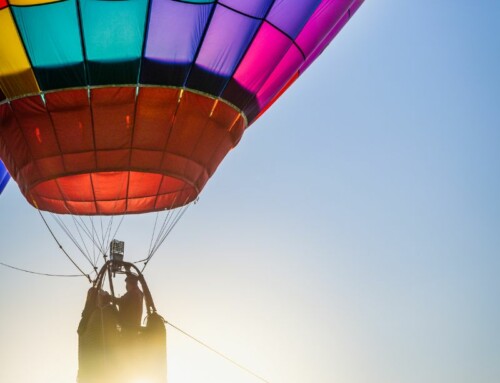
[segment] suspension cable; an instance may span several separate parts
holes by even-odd
[[[142,274],[151,259],[161,246],[168,236],[187,210],[189,208],[190,204],[189,204],[182,207],[178,213],[177,211],[177,216],[174,218],[172,223],[168,228],[162,235],[161,239],[157,238],[156,242],[155,240],[155,245],[148,256],[144,261],[144,265],[141,271]]]
[[[86,274],[77,264],[69,255],[60,243],[51,229],[47,222],[45,218],[39,209],[37,209],[38,212],[44,223],[49,231],[49,232],[63,253],[78,270],[84,276],[88,279],[91,284],[92,280],[89,274]]]
[[[153,256],[161,245],[182,216],[184,211],[188,209],[187,208],[190,204],[186,205],[189,197],[187,197],[183,204],[182,208],[176,211],[177,215],[174,219],[174,214],[175,216],[174,210],[169,210],[170,215],[167,216],[158,235],[154,245],[150,251],[148,255],[149,260]],[[172,204],[171,209],[172,209],[174,202],[175,204],[175,198]],[[170,224],[173,217],[173,224]]]
[[[125,219],[125,215],[124,213],[120,219],[120,222],[118,222],[118,226],[117,226],[112,238],[115,239],[116,238],[116,234],[118,234],[118,230],[119,230],[122,224],[124,219]],[[109,241],[111,238],[108,238],[108,244],[109,242]]]
[[[170,233],[182,217],[188,208],[190,206],[188,205],[182,208],[178,213],[177,211],[177,215],[173,220],[173,221],[166,231],[163,233],[161,238],[154,248],[153,249],[151,255],[150,253],[150,258],[154,255],[161,246]]]
[[[82,218],[78,216],[76,217],[72,215],[71,217],[72,217],[75,222],[75,227],[79,226],[83,231],[86,236],[90,239],[95,247],[102,253],[104,253],[104,250],[101,245],[98,241],[98,237],[97,240],[94,236],[94,231],[90,231],[87,226],[85,222]],[[78,227],[77,230],[79,230]],[[97,237],[97,232],[96,235]]]
[[[92,253],[94,261],[94,263],[98,264],[97,263],[97,262],[99,255],[96,256],[96,246],[92,246]],[[91,216],[89,219],[91,223],[92,227],[92,236],[94,239],[94,232],[96,232],[94,225],[94,221]]]
[[[21,268],[0,262],[0,265],[14,270],[36,275],[52,277],[84,277],[87,275],[77,274],[54,274],[39,272],[34,271]]]
[[[78,229],[77,231],[80,237],[85,248],[86,252],[83,249],[80,245],[78,241],[71,232],[70,230],[60,217],[56,215],[51,213],[52,218],[54,219],[59,226],[73,243],[87,260],[94,268],[95,266],[94,262],[91,261],[89,253],[81,234],[81,233]]]
[[[151,240],[146,259],[149,258],[153,248],[156,246],[158,239],[160,236],[167,220],[170,220],[170,218],[173,214],[173,207],[177,199],[176,195],[173,199],[165,217],[164,221],[160,229],[157,237],[153,246],[153,241],[156,229],[158,216],[160,212],[157,213],[157,216],[155,220],[155,223],[152,235]]]
[[[158,220],[159,214],[161,212],[157,212],[156,215],[154,224],[151,238],[148,251],[148,257],[152,249],[153,241],[156,230],[156,228]]]
[[[242,370],[253,376],[261,381],[267,383],[271,383],[248,368],[235,361],[229,357],[220,352],[198,339],[188,333],[177,326],[168,321],[164,319],[165,323],[197,343],[211,351],[237,367]]]

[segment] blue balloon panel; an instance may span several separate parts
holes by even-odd
[[[0,160],[0,194],[2,193],[10,178],[9,174],[6,169],[3,163]]]

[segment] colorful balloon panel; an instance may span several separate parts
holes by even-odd
[[[3,163],[0,160],[0,194],[2,193],[10,178],[9,174]]]
[[[238,142],[245,129],[283,93],[324,49],[360,6],[364,0],[123,0],[68,0],[58,1],[36,0],[0,0],[0,23],[2,30],[0,41],[0,156],[30,203],[40,208],[60,213],[87,214],[114,214],[153,211],[181,206],[195,199],[224,157]]]

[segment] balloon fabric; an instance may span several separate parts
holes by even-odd
[[[6,186],[10,178],[9,174],[6,169],[2,162],[0,160],[0,194],[2,193]]]
[[[333,39],[361,5],[364,0],[70,0],[0,0],[0,24],[3,28],[0,43],[0,157],[30,203],[40,209],[63,214],[108,215],[157,211],[183,206],[196,198],[228,152],[237,145],[244,132],[309,66]]]

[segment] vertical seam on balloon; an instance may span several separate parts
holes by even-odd
[[[180,105],[182,101],[182,95],[183,89],[182,89],[180,90],[179,91],[179,96],[177,104],[174,113],[172,117],[172,121],[168,133],[162,153],[160,161],[160,169],[164,168],[163,167],[163,162],[165,158],[165,156],[167,152],[169,139],[175,124]],[[162,177],[157,190],[154,206],[156,208],[161,187],[164,181],[165,177]]]
[[[94,155],[95,167],[97,168],[98,163],[97,158],[97,151],[95,134],[94,123],[94,117],[92,103],[92,92],[90,88],[91,78],[88,58],[86,50],[86,46],[84,32],[81,4],[81,0],[76,0],[78,23],[80,34],[80,41],[82,52],[83,58],[83,62],[85,81],[87,85],[87,100],[89,107],[90,116],[91,122],[92,136],[92,140],[94,149]],[[92,173],[89,174],[90,183],[92,191],[94,207],[97,215],[99,213],[97,203],[95,196],[94,184],[93,183]]]
[[[137,75],[134,111],[134,120],[130,140],[130,148],[128,166],[130,170],[130,167],[132,159],[132,155],[134,140],[135,130],[137,119],[137,115],[138,101],[140,90],[140,82],[142,69],[142,65],[145,58],[145,54],[147,42],[149,31],[149,25],[151,16],[152,8],[152,0],[148,0],[148,4],[143,31],[143,39],[141,51],[141,56],[139,60],[139,66]],[[129,170],[126,194],[125,212],[128,211],[129,194],[130,184],[130,172]]]
[[[140,90],[141,89],[137,86],[135,89],[134,104],[134,112],[132,129],[130,135],[130,146],[128,164],[128,168],[130,169],[131,165],[133,146],[134,141],[135,129],[137,121],[137,115],[138,101]],[[128,173],[128,179],[126,192],[125,199],[126,200],[125,205],[125,212],[128,211],[129,192],[130,184],[130,171]]]
[[[148,5],[147,9],[145,22],[143,34],[143,40],[141,52],[137,77],[137,85],[141,84],[140,83],[142,71],[142,66],[144,59],[145,61],[145,56],[147,41],[149,33],[149,25],[151,16],[152,8],[152,4],[153,0],[148,0]]]
[[[15,15],[12,11],[12,7],[10,4],[10,0],[6,0],[8,7],[7,7],[9,12],[11,16],[15,27],[26,57],[30,66],[30,69],[33,76],[34,81],[35,79],[35,84],[39,91],[41,91],[41,88],[38,82],[38,79],[35,72],[35,68],[31,59],[30,55],[23,38],[21,33],[20,32],[19,26]]]
[[[92,100],[92,95],[93,93],[89,87],[87,90],[87,100],[88,102],[90,115],[92,132],[94,154],[95,168],[98,169],[97,147],[96,142],[95,132],[94,115]],[[95,210],[97,215],[99,213],[96,199],[94,185],[92,175],[92,173],[89,174],[92,193],[94,198],[93,199]]]
[[[67,170],[64,159],[63,154],[59,140],[55,127],[54,121],[53,120],[52,115],[47,106],[46,101],[43,97],[42,99],[45,109],[45,110],[50,121],[51,127],[54,135],[58,150],[60,154],[63,166],[64,171],[66,174]]]
[[[86,49],[85,45],[85,41],[81,11],[81,7],[80,0],[76,0],[75,3],[76,7],[78,24],[80,37],[80,42],[82,51],[83,65],[85,81],[87,88],[90,84],[90,72],[88,66],[88,61]]]
[[[186,85],[191,74],[192,70],[195,65],[195,64],[200,52],[203,45],[204,40],[207,34],[210,27],[211,21],[212,19],[218,4],[218,0],[216,0],[211,4],[213,4],[208,17],[207,20],[204,30],[201,37],[196,51],[183,82],[183,87],[186,87]]]

